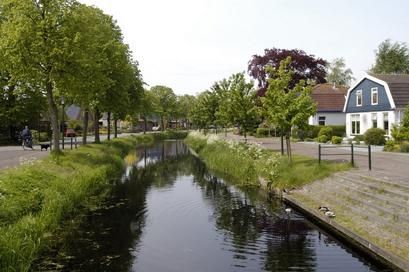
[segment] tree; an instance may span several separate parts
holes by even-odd
[[[328,71],[326,79],[329,83],[333,83],[337,85],[348,86],[350,86],[351,81],[355,80],[354,79],[353,74],[351,69],[347,68],[346,69],[345,60],[342,58],[336,58],[329,64]]]
[[[67,32],[64,28],[66,16],[71,11],[72,1],[66,0],[46,0],[42,1],[26,0],[3,0],[1,3],[2,16],[0,48],[8,65],[8,69],[11,73],[12,77],[33,85],[39,84],[46,95],[54,136],[54,150],[59,151],[59,137],[58,114],[55,96],[58,95],[58,86],[60,86],[60,79],[71,66],[68,62],[71,51],[66,45],[66,41],[76,38],[74,35],[67,36],[67,34],[75,34]]]
[[[244,135],[245,140],[246,139],[247,133],[252,130],[255,126],[257,121],[257,114],[258,110],[255,102],[256,100],[256,93],[253,87],[254,86],[253,82],[246,82],[244,77],[244,73],[239,73],[231,76],[229,80],[231,82],[229,90],[230,101],[229,105],[230,109],[229,115],[232,123],[240,126],[240,128]]]
[[[195,97],[191,95],[185,95],[181,96],[177,96],[176,115],[177,119],[183,122],[185,127],[189,129],[190,121],[190,114],[195,101]]]
[[[216,113],[218,109],[219,105],[217,97],[215,93],[207,90],[198,95],[192,109],[191,116],[193,123],[200,129],[206,129],[210,126],[216,124]]]
[[[302,127],[308,122],[308,118],[316,112],[316,106],[310,95],[312,90],[311,86],[307,84],[305,80],[301,80],[293,86],[295,72],[291,70],[291,58],[289,57],[282,61],[278,69],[270,68],[268,69],[269,75],[269,82],[265,97],[262,97],[262,103],[268,119],[270,123],[278,125],[285,134],[288,158],[292,161],[291,143],[290,139],[292,127],[297,126]]]
[[[150,91],[152,95],[153,101],[154,110],[159,116],[161,120],[161,130],[163,131],[165,128],[165,120],[169,122],[171,117],[175,110],[176,102],[176,96],[171,88],[164,86],[153,86]]]
[[[296,49],[289,50],[273,48],[274,49],[265,49],[264,55],[253,55],[248,64],[248,74],[257,81],[259,90],[258,89],[259,96],[264,96],[269,84],[269,78],[276,75],[267,72],[267,67],[271,67],[277,70],[280,66],[280,62],[290,57],[292,60],[288,67],[293,71],[293,77],[289,83],[290,87],[294,87],[299,81],[303,80],[308,82],[313,81],[317,84],[326,82],[326,68],[327,62],[321,58],[317,58],[312,55],[307,55],[304,51]]]
[[[376,58],[374,66],[371,68],[370,72],[377,74],[403,73],[405,74],[409,73],[409,49],[406,43],[400,43],[398,42],[392,43],[391,40],[387,39],[380,44],[375,52]]]

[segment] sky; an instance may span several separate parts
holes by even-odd
[[[115,19],[122,30],[124,40],[131,48],[134,58],[139,62],[144,80],[149,86],[164,85],[172,88],[176,94],[196,94],[210,88],[214,82],[227,78],[234,73],[247,71],[247,64],[254,54],[263,54],[265,48],[299,49],[328,61],[341,57],[345,59],[347,67],[351,68],[356,78],[362,77],[375,61],[375,51],[380,43],[386,39],[409,43],[409,0],[234,0],[79,0],[80,2],[98,7]]]

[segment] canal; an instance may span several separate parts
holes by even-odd
[[[117,181],[112,194],[105,205],[84,217],[81,223],[71,228],[57,248],[49,250],[35,269],[43,271],[134,271],[142,272],[169,271],[175,272],[188,271],[387,271],[377,266],[325,233],[297,212],[286,213],[282,203],[257,191],[247,191],[241,190],[209,171],[201,160],[190,154],[188,149],[181,141],[164,141],[149,147],[139,148],[121,180]]]

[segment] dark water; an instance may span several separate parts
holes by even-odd
[[[42,266],[41,270],[84,271],[173,271],[177,272],[184,271],[383,271],[324,233],[298,213],[287,216],[281,203],[275,200],[269,200],[257,192],[244,192],[210,173],[202,162],[190,154],[182,142],[167,141],[148,148],[137,149],[137,161],[134,167],[128,169],[125,178],[115,186],[114,194],[105,207],[96,211],[84,219],[82,224],[70,232],[64,245]]]

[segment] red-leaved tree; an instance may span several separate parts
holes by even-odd
[[[274,49],[265,49],[264,55],[253,55],[248,64],[248,74],[258,82],[258,92],[259,96],[264,96],[268,86],[268,81],[269,73],[265,70],[268,65],[278,70],[281,61],[286,59],[287,57],[291,57],[291,62],[287,68],[294,72],[292,80],[288,89],[292,89],[300,80],[311,81],[315,81],[315,83],[326,83],[326,68],[327,62],[321,58],[317,58],[313,55],[307,55],[304,51],[297,49],[291,49],[293,50],[273,48]]]

